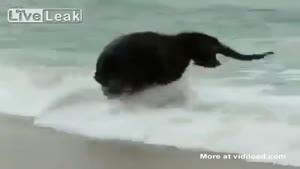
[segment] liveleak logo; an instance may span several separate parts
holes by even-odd
[[[82,21],[82,10],[80,9],[68,8],[12,8],[7,10],[7,18],[8,22],[13,23],[81,23]]]

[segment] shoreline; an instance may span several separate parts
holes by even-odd
[[[235,168],[252,169],[295,169],[300,167],[285,166],[270,163],[254,162],[248,162],[244,160],[236,159],[224,160],[226,159],[217,159],[205,160],[199,158],[200,154],[218,155],[231,154],[235,153],[221,153],[202,150],[184,150],[173,147],[160,146],[147,144],[137,143],[128,141],[100,140],[57,131],[53,129],[33,126],[33,119],[29,117],[24,117],[5,115],[0,115],[0,154],[2,158],[0,158],[0,168],[7,169],[63,169],[116,169],[120,168],[125,169],[139,168],[148,169],[178,169],[187,168],[191,169],[208,168],[214,168],[231,169]]]

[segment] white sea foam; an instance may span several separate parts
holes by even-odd
[[[285,154],[288,158],[284,160],[272,161],[283,164],[300,165],[298,158],[295,154],[300,154],[300,131],[299,96],[279,96],[267,94],[274,89],[273,85],[234,85],[228,80],[222,80],[202,78],[197,78],[192,68],[181,81],[167,86],[153,88],[138,95],[110,101],[103,97],[97,85],[91,77],[91,71],[80,71],[85,73],[76,74],[76,70],[57,70],[37,69],[28,71],[24,70],[8,69],[1,74],[0,93],[1,104],[0,111],[12,114],[35,117],[35,125],[49,127],[62,131],[100,139],[115,139],[128,140],[154,144],[175,146],[182,148],[204,148],[219,151],[260,154]]]

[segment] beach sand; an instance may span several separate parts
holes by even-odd
[[[220,154],[211,152],[182,150],[157,146],[132,143],[117,141],[101,141],[54,131],[49,129],[34,127],[32,124],[32,120],[24,118],[0,115],[0,169],[235,169],[239,168],[246,169],[295,169],[296,167],[281,166],[268,163],[260,163],[248,162],[241,160],[204,160],[199,158],[199,153]]]

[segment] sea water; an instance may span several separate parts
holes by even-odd
[[[127,140],[153,144],[173,146],[180,148],[202,149],[256,155],[264,154],[275,155],[286,155],[285,159],[263,159],[261,161],[300,166],[300,59],[299,55],[300,39],[300,1],[290,0],[256,0],[250,1],[230,0],[226,1],[218,0],[189,0],[185,1],[169,0],[88,0],[48,1],[26,0],[4,1],[0,5],[0,112],[13,115],[34,117],[34,125],[52,128],[61,131],[99,139],[108,139]],[[132,97],[108,101],[102,94],[99,86],[93,79],[96,60],[104,46],[117,36],[130,32],[147,30],[165,33],[176,33],[182,31],[198,31],[207,33],[217,37],[226,44],[243,53],[258,53],[272,50],[276,54],[265,59],[251,62],[241,62],[218,55],[223,65],[216,69],[212,69],[190,66],[182,79],[170,85],[151,89]],[[83,10],[83,22],[79,24],[11,24],[6,21],[6,10],[11,7],[40,8],[79,8]]]

